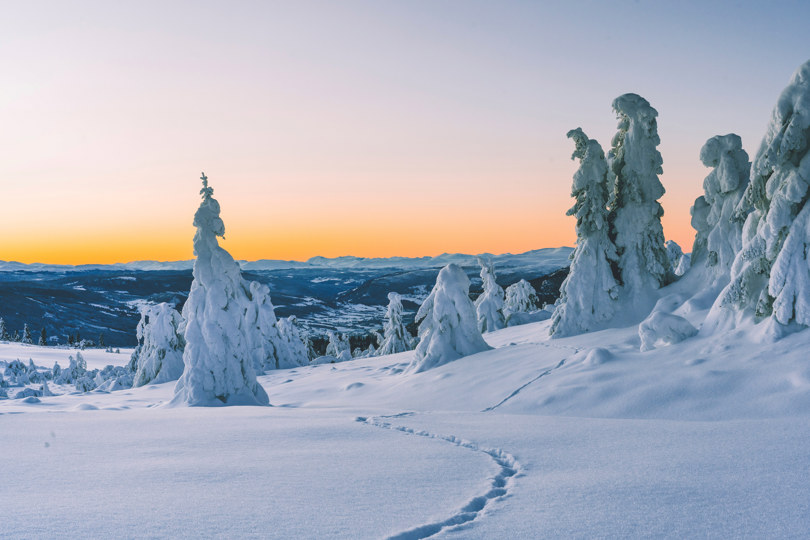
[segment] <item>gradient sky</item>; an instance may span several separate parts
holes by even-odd
[[[712,135],[737,132],[752,159],[779,93],[799,65],[810,58],[810,2],[576,2],[374,1],[362,2],[33,2],[3,2],[0,20],[0,231],[0,259],[52,263],[108,263],[145,259],[174,260],[191,258],[192,218],[199,201],[199,172],[204,169],[222,206],[227,239],[221,244],[239,259],[305,259],[313,255],[416,256],[446,252],[499,253],[574,244],[574,219],[563,215],[571,205],[572,145],[565,132],[578,126],[608,149],[617,122],[609,104],[618,95],[632,91],[646,97],[658,111],[664,174],[665,235],[690,250],[693,237],[688,212],[708,171],[697,158],[702,144]]]

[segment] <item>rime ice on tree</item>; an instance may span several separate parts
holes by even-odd
[[[480,275],[482,280],[483,292],[475,301],[478,325],[479,330],[483,333],[489,332],[501,329],[505,327],[505,318],[503,313],[504,299],[504,290],[497,284],[493,263],[489,260],[485,260],[479,257],[478,261],[481,268]]]
[[[697,268],[708,267],[715,276],[727,281],[731,266],[742,245],[742,228],[744,220],[750,209],[737,210],[747,186],[750,166],[747,153],[743,150],[740,137],[734,134],[711,137],[703,146],[700,153],[700,159],[705,166],[714,168],[703,182],[704,195],[698,198],[692,208],[693,224],[697,231],[691,262]]]
[[[267,405],[269,401],[266,393],[256,380],[253,364],[252,346],[256,339],[245,318],[245,313],[251,302],[246,292],[239,265],[218,243],[217,236],[224,236],[225,229],[220,214],[220,204],[212,197],[214,189],[208,186],[207,177],[203,174],[202,202],[195,215],[193,224],[197,229],[194,239],[195,259],[191,289],[183,310],[183,316],[186,321],[184,360],[185,369],[176,387],[172,404],[196,406],[237,405]]]
[[[169,303],[161,303],[143,308],[137,330],[138,345],[132,355],[130,363],[135,372],[133,380],[133,387],[142,386],[149,383],[156,384],[176,380],[182,375],[184,369],[183,354],[185,343],[182,326],[183,320],[180,314]]]
[[[478,329],[475,308],[469,297],[470,282],[463,270],[452,262],[441,270],[433,290],[421,306],[416,316],[419,326],[419,343],[416,348],[414,359],[409,367],[409,371],[418,372],[424,371],[463,357],[490,349]]]
[[[386,314],[386,320],[384,324],[384,339],[377,354],[382,355],[393,354],[411,350],[413,347],[413,339],[405,327],[403,320],[403,308],[400,294],[391,291],[388,295],[389,303]],[[373,343],[369,346],[373,349]]]
[[[807,266],[810,249],[810,207],[807,203],[810,183],[810,60],[795,72],[789,84],[783,91],[772,113],[770,124],[752,165],[749,184],[737,208],[738,217],[743,217],[749,208],[754,207],[747,217],[742,234],[742,248],[737,254],[731,270],[731,281],[718,298],[718,307],[730,307],[757,317],[773,316],[778,323],[785,325],[795,322],[810,327],[810,271]]]
[[[253,345],[254,366],[257,371],[263,371],[269,369],[280,369],[296,367],[309,363],[306,354],[300,356],[300,351],[291,349],[286,341],[281,335],[270,297],[270,291],[267,285],[256,282],[249,282],[249,294],[252,301],[247,311],[246,315],[248,323],[256,330],[250,334],[255,337]]]
[[[663,210],[657,199],[666,193],[658,177],[662,172],[662,158],[657,148],[660,141],[657,131],[657,111],[643,98],[635,94],[625,94],[613,100],[613,108],[619,118],[618,131],[612,141],[612,147],[608,157],[610,177],[613,181],[611,200],[609,204],[610,212],[611,235],[619,254],[618,265],[625,298],[640,308],[649,307],[643,305],[650,297],[649,293],[667,283],[670,276],[661,221]]]
[[[616,250],[608,235],[607,186],[607,165],[603,151],[597,140],[589,139],[581,129],[577,128],[568,132],[567,136],[576,144],[572,159],[580,159],[580,167],[574,175],[572,194],[576,199],[576,203],[566,214],[576,216],[577,241],[569,273],[561,287],[561,296],[552,316],[551,334],[560,337],[594,330],[612,318],[615,312],[619,289],[612,272],[611,262],[617,260]]]

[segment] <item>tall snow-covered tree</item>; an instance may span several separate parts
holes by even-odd
[[[789,84],[783,91],[772,113],[768,129],[751,167],[750,181],[736,210],[739,218],[748,213],[742,232],[742,246],[732,266],[731,281],[721,294],[715,306],[732,308],[761,317],[773,316],[778,323],[785,325],[795,322],[810,327],[810,273],[808,257],[810,250],[810,207],[808,203],[810,180],[810,60],[793,74]]]
[[[254,367],[258,372],[270,369],[280,369],[297,367],[308,363],[308,357],[296,355],[288,346],[279,331],[273,305],[270,298],[270,291],[268,286],[254,281],[249,284],[249,294],[252,301],[246,313],[248,324],[255,328],[255,332],[251,333],[257,338],[253,343]]]
[[[484,340],[478,327],[475,307],[469,297],[470,282],[465,273],[458,265],[450,263],[439,272],[436,284],[417,312],[416,319],[419,324],[419,343],[416,348],[414,358],[408,369],[413,372],[421,372],[444,364],[465,356],[492,349]]]
[[[136,329],[138,344],[131,357],[130,364],[135,372],[132,387],[138,387],[147,384],[157,384],[179,379],[184,370],[183,353],[185,345],[185,340],[183,336],[183,320],[180,314],[168,302],[154,305],[144,306],[141,310],[141,318]]]
[[[399,353],[413,349],[413,338],[407,330],[403,321],[403,307],[400,294],[394,292],[388,292],[389,303],[387,309],[383,332],[384,338],[379,350],[376,354],[383,355]],[[373,349],[373,344],[371,346],[370,353]]]
[[[481,267],[480,276],[482,280],[483,291],[481,295],[476,299],[475,304],[479,330],[483,333],[489,332],[501,329],[505,327],[505,318],[503,313],[504,299],[504,290],[497,284],[494,266],[491,260],[485,260],[480,256],[477,261]]]
[[[174,405],[204,406],[227,405],[269,405],[268,395],[256,379],[252,346],[256,339],[255,330],[248,324],[245,315],[251,301],[238,263],[218,244],[217,237],[224,237],[225,227],[220,215],[220,204],[212,197],[214,189],[209,186],[207,177],[202,174],[202,201],[195,214],[193,223],[197,230],[193,242],[196,258],[193,269],[193,279],[189,295],[183,309],[183,317],[186,321],[185,334],[186,346],[183,353],[184,371],[175,388]]]
[[[47,346],[47,336],[46,329],[43,327],[41,330],[39,339],[38,344],[40,346]]]
[[[740,137],[735,134],[713,136],[705,143],[700,152],[700,159],[705,166],[714,168],[703,181],[704,195],[698,199],[692,209],[693,223],[697,231],[691,259],[692,265],[697,268],[708,267],[715,276],[727,279],[735,257],[742,247],[742,226],[750,208],[737,210],[748,183],[750,164],[747,153],[743,150]]]
[[[566,214],[576,216],[577,241],[568,275],[561,286],[561,296],[552,316],[551,334],[559,337],[572,335],[597,329],[613,317],[619,295],[619,287],[614,277],[612,263],[617,260],[616,249],[609,236],[607,203],[608,197],[607,173],[608,169],[603,150],[596,140],[588,138],[580,127],[568,132],[567,136],[575,142],[575,150],[571,159],[580,159],[580,167],[574,175],[572,195],[576,200],[574,205]]]
[[[618,131],[612,141],[612,147],[608,155],[609,174],[613,184],[609,206],[610,212],[609,216],[611,236],[618,252],[618,269],[623,288],[623,296],[633,305],[643,308],[651,301],[650,292],[666,284],[671,277],[667,258],[661,221],[663,209],[658,200],[666,192],[657,175],[662,173],[662,157],[657,148],[660,142],[657,130],[657,111],[641,96],[631,93],[620,96],[613,101],[613,108],[619,118]]]
[[[0,340],[5,341],[9,341],[10,337],[8,333],[5,321],[3,318],[0,318]]]

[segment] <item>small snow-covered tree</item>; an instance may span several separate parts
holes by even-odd
[[[40,346],[47,346],[47,335],[44,326],[41,330],[39,339],[38,344]]]
[[[613,101],[613,108],[619,118],[618,131],[612,141],[612,147],[608,155],[609,172],[613,185],[609,204],[610,212],[609,217],[612,240],[618,251],[618,267],[625,299],[640,308],[646,308],[651,299],[650,292],[666,284],[672,276],[668,263],[661,220],[663,210],[658,200],[666,192],[657,175],[662,173],[662,157],[657,148],[660,142],[657,130],[657,112],[646,99],[633,93],[620,96]]]
[[[297,322],[297,319],[294,315],[287,318],[282,318],[278,320],[277,325],[281,338],[290,352],[293,358],[297,359],[301,366],[309,363],[309,339],[302,334]]]
[[[680,265],[680,261],[684,254],[681,247],[676,242],[672,240],[665,241],[665,247],[671,271],[674,273],[676,268]]]
[[[567,136],[573,139],[576,147],[571,159],[580,159],[580,167],[574,175],[572,194],[577,203],[566,213],[576,217],[577,242],[568,275],[561,286],[561,296],[552,315],[551,334],[559,337],[572,335],[593,330],[609,321],[614,315],[619,294],[619,287],[614,277],[611,263],[617,260],[616,248],[609,238],[607,201],[608,197],[607,175],[608,169],[603,150],[596,140],[588,138],[581,129],[577,128],[568,132]]]
[[[481,267],[480,276],[482,280],[483,291],[481,295],[476,299],[475,304],[479,330],[483,333],[489,332],[501,329],[505,327],[505,318],[503,313],[504,301],[504,291],[497,283],[493,264],[491,260],[485,260],[479,256],[478,262]]]
[[[328,333],[329,341],[326,348],[325,355],[333,357],[341,361],[351,360],[352,356],[348,336],[329,329]]]
[[[197,230],[193,240],[195,259],[191,289],[183,310],[186,346],[183,353],[184,371],[175,388],[174,405],[204,406],[227,405],[269,405],[268,395],[256,379],[252,346],[256,339],[254,328],[250,327],[245,318],[250,302],[239,265],[218,243],[217,238],[224,236],[225,228],[220,215],[220,204],[212,197],[214,189],[209,186],[207,177],[203,174],[202,202],[195,214],[193,223]]]
[[[138,344],[131,357],[130,365],[134,368],[133,387],[138,387],[147,384],[157,384],[177,380],[182,374],[184,369],[183,352],[185,345],[185,340],[183,336],[183,320],[180,314],[168,302],[145,306],[141,309],[141,318],[136,329]]]
[[[249,284],[249,295],[252,300],[246,315],[249,324],[255,328],[254,336],[258,339],[253,343],[254,353],[254,366],[258,372],[268,369],[280,369],[296,367],[304,365],[308,362],[307,357],[296,354],[288,346],[279,331],[273,305],[270,298],[270,291],[268,286],[254,281]]]
[[[768,129],[751,167],[750,181],[736,210],[738,217],[747,216],[742,233],[742,248],[737,254],[731,269],[731,281],[721,294],[715,306],[740,310],[761,318],[772,315],[782,326],[794,322],[806,326],[810,325],[810,274],[808,256],[810,252],[810,206],[808,202],[810,181],[810,60],[795,72],[789,84],[783,91],[773,111]]]
[[[696,267],[709,267],[716,276],[727,278],[735,257],[742,247],[742,226],[750,208],[744,207],[737,211],[748,183],[750,164],[747,153],[743,150],[740,137],[736,133],[711,137],[701,149],[700,158],[704,165],[713,169],[703,181],[704,195],[697,200],[692,210],[692,222],[697,232],[692,252],[691,262]]]
[[[421,372],[444,364],[465,356],[492,349],[484,340],[478,327],[475,307],[469,297],[470,282],[465,273],[458,265],[450,263],[439,272],[435,286],[418,311],[416,317],[419,327],[419,343],[416,348],[414,359],[407,370],[414,372]]]
[[[3,318],[0,318],[0,340],[5,341],[9,341],[10,337],[7,330],[6,324]]]
[[[536,291],[528,281],[521,279],[521,280],[507,287],[505,291],[504,313],[507,317],[513,313],[524,313],[534,311],[539,309],[539,302]]]
[[[21,338],[18,330],[15,330],[14,333],[11,338],[11,341],[16,342],[20,342],[21,340]]]
[[[403,306],[401,300],[401,296],[395,292],[389,292],[388,295],[389,302],[386,314],[386,319],[384,324],[383,341],[377,354],[384,355],[399,353],[413,349],[413,338],[407,330],[403,321]]]

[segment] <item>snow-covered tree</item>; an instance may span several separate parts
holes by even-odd
[[[325,355],[333,357],[341,361],[351,360],[352,356],[348,336],[339,333],[330,329],[328,332],[329,341],[326,348]]]
[[[657,175],[662,173],[662,158],[657,148],[660,142],[657,130],[657,112],[647,100],[635,94],[625,94],[613,100],[613,108],[619,118],[618,131],[612,141],[612,147],[608,155],[609,173],[613,184],[611,198],[609,203],[610,213],[611,236],[618,252],[618,267],[623,289],[623,296],[632,304],[645,309],[651,298],[649,293],[667,283],[672,273],[669,269],[661,220],[663,210],[658,200],[666,192]]]
[[[698,199],[692,209],[693,223],[697,231],[691,261],[694,266],[711,268],[714,276],[727,278],[735,257],[742,247],[742,228],[744,220],[750,209],[746,207],[737,210],[748,183],[750,164],[747,153],[743,150],[740,137],[734,134],[711,137],[701,149],[700,158],[704,165],[713,169],[703,181],[704,195]]]
[[[225,235],[225,227],[220,215],[220,205],[213,197],[213,188],[209,187],[207,177],[203,174],[202,202],[195,214],[193,223],[197,230],[193,242],[196,258],[193,269],[193,279],[189,295],[183,309],[183,317],[186,321],[185,336],[186,344],[183,355],[184,371],[175,388],[174,405],[204,406],[227,405],[269,405],[268,395],[257,381],[253,365],[252,344],[256,341],[255,331],[246,321],[245,315],[251,301],[238,264],[218,243],[217,238]]]
[[[309,354],[309,339],[302,334],[297,322],[297,318],[294,315],[287,318],[282,318],[278,320],[277,325],[281,338],[290,352],[293,358],[297,359],[303,365],[308,364],[310,358]]]
[[[795,322],[805,326],[810,325],[810,273],[808,257],[810,250],[810,207],[807,203],[810,183],[810,60],[797,70],[782,93],[773,111],[768,129],[751,167],[750,181],[736,210],[738,217],[747,216],[742,233],[742,248],[737,254],[731,270],[731,281],[721,294],[715,306],[732,308],[761,317],[773,316],[778,323],[785,325]]]
[[[22,343],[29,344],[33,344],[33,338],[31,334],[30,329],[27,323],[24,323],[23,335],[22,339]]]
[[[47,334],[45,329],[44,326],[41,330],[39,339],[38,344],[40,346],[47,346]]]
[[[680,263],[680,261],[684,254],[679,244],[672,240],[665,241],[665,247],[670,268],[673,273]]]
[[[400,295],[395,292],[389,292],[388,296],[389,302],[386,314],[386,319],[384,325],[384,338],[379,350],[376,354],[383,355],[399,353],[413,349],[413,338],[407,330],[403,321],[403,308]]]
[[[514,313],[524,313],[534,311],[539,309],[539,302],[536,291],[528,281],[521,279],[521,280],[507,287],[505,291],[504,313],[507,317]]]
[[[481,295],[476,299],[475,304],[479,330],[483,333],[489,332],[501,329],[505,327],[505,319],[503,311],[504,303],[504,291],[497,283],[493,264],[491,260],[485,260],[479,256],[478,262],[481,267],[480,276],[482,280],[483,291]]]
[[[141,310],[141,318],[136,329],[138,344],[131,357],[130,365],[135,373],[132,386],[137,387],[147,384],[157,384],[179,379],[184,370],[183,353],[185,345],[185,340],[183,336],[183,320],[180,314],[168,302],[159,304],[143,306]]]
[[[246,314],[248,324],[255,328],[254,336],[258,339],[253,343],[254,355],[254,366],[258,373],[270,369],[282,369],[296,367],[309,363],[307,356],[294,353],[288,346],[287,341],[283,339],[277,324],[278,323],[270,297],[270,291],[268,286],[254,281],[249,284],[249,293],[252,301]]]
[[[443,268],[438,275],[436,284],[417,312],[416,319],[419,324],[419,343],[416,348],[414,357],[408,371],[421,372],[458,359],[462,357],[487,350],[491,348],[484,340],[478,327],[475,307],[469,297],[470,282],[465,273],[458,265],[451,263]]]
[[[3,318],[0,318],[0,340],[5,341],[9,341],[10,337],[7,330],[6,324]]]
[[[603,150],[596,140],[588,138],[581,129],[577,128],[568,132],[567,136],[575,142],[575,150],[571,159],[580,159],[580,167],[574,175],[572,195],[577,201],[567,213],[576,217],[577,241],[568,275],[561,286],[561,296],[552,315],[551,334],[559,337],[572,335],[593,330],[609,321],[614,315],[619,294],[619,287],[614,277],[611,263],[617,259],[616,249],[609,236],[607,203],[608,197],[607,175],[608,169]]]

